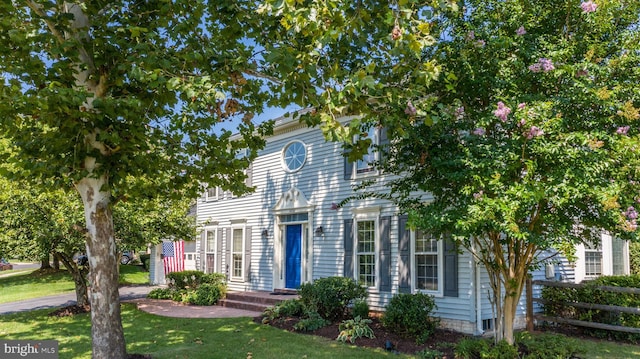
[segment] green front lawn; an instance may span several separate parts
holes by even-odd
[[[328,358],[408,358],[403,355],[396,355],[380,350],[365,349],[318,337],[291,333],[265,325],[256,324],[249,318],[207,319],[172,318],[156,316],[137,310],[133,304],[123,304],[122,309],[122,317],[128,352],[150,354],[154,359],[171,358],[207,359],[214,358],[271,358],[275,359]],[[73,317],[57,318],[48,317],[49,310],[39,310],[2,316],[2,324],[0,328],[0,339],[7,340],[25,339],[38,340],[52,339],[59,341],[60,359],[69,358],[90,358],[91,343],[90,334],[90,318],[88,314],[77,315]]]
[[[38,270],[28,270],[5,277],[0,277],[0,303],[4,303],[70,292],[74,292],[74,284],[71,275],[66,271],[40,273]],[[148,284],[148,272],[144,272],[140,266],[124,265],[120,265],[120,284],[133,285]]]

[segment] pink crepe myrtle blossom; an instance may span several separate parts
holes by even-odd
[[[478,47],[484,47],[486,44],[485,40],[480,39],[475,42],[475,46]]]
[[[590,0],[591,1],[586,1],[581,3],[580,6],[583,12],[584,13],[588,13],[595,12],[598,6],[596,3]]]
[[[486,130],[482,127],[478,127],[472,131],[473,134],[479,136],[484,136],[486,134]]]
[[[517,107],[519,110],[520,108],[520,110],[525,108],[526,107],[526,103],[519,103]]]
[[[521,119],[517,124],[518,127],[521,127],[525,125],[526,123],[525,119]]]
[[[454,112],[454,117],[458,120],[462,119],[463,118],[465,114],[465,110],[464,106],[461,106],[457,108],[456,109]]]
[[[417,114],[417,110],[410,101],[407,101],[407,105],[404,111],[404,113],[410,116],[414,116]]]
[[[499,118],[502,122],[506,122],[508,116],[511,112],[511,108],[507,107],[501,100],[497,105],[498,108],[494,111],[494,115]]]
[[[539,58],[537,63],[531,64],[528,68],[529,70],[535,73],[542,72],[546,72],[544,73],[551,71],[555,69],[555,67],[552,61],[552,60],[545,58]]]
[[[466,40],[471,41],[475,39],[475,35],[474,31],[469,31],[466,36]]]
[[[480,190],[480,191],[473,194],[474,199],[477,200],[481,199],[483,196],[483,190]]]
[[[636,220],[638,217],[638,213],[634,207],[633,206],[629,206],[624,214],[629,220]]]
[[[527,139],[532,139],[535,137],[542,136],[544,133],[544,131],[536,126],[531,126],[531,127],[528,133],[527,134]]]
[[[617,128],[616,133],[622,135],[627,135],[628,132],[630,128],[630,126],[622,126]]]
[[[526,34],[527,33],[524,27],[522,26],[520,26],[516,31],[516,35],[521,36]]]

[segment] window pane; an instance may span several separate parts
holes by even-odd
[[[376,159],[375,157],[376,155],[374,147],[377,143],[377,130],[374,126],[367,132],[367,138],[370,138],[372,142],[370,148],[369,146],[368,152],[364,155],[362,160],[358,160],[356,163],[356,169],[357,173],[365,173],[373,170],[372,164]]]
[[[432,290],[434,291],[438,290],[438,278],[437,255],[416,255],[416,289],[425,290]]]
[[[206,232],[207,244],[207,252],[213,253],[216,249],[215,242],[216,237],[215,236],[215,232],[213,231],[208,231]]]
[[[236,277],[242,277],[242,254],[233,254],[233,276]]]
[[[232,251],[235,252],[242,252],[242,229],[234,229],[233,232],[233,247]]]
[[[602,275],[602,253],[599,251],[585,251],[585,276],[597,276]]]
[[[375,255],[371,254],[366,255],[358,255],[358,274],[359,272],[358,282],[363,285],[369,287],[375,286]]]
[[[357,252],[366,252],[371,253],[375,252],[375,221],[362,221],[358,223],[358,234],[357,232],[358,239],[358,243]]]

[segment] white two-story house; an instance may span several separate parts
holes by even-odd
[[[352,277],[369,289],[369,305],[374,309],[382,310],[394,294],[424,292],[434,296],[442,326],[468,333],[479,333],[493,327],[488,280],[485,272],[468,252],[458,253],[450,242],[438,240],[425,232],[409,230],[406,225],[407,218],[393,203],[378,199],[354,200],[339,208],[335,205],[353,194],[352,187],[364,180],[376,178],[380,191],[385,191],[383,175],[368,164],[379,154],[373,151],[362,161],[348,162],[339,143],[325,141],[320,129],[308,127],[291,118],[281,118],[276,123],[273,135],[267,139],[267,144],[248,170],[248,183],[256,189],[252,194],[240,196],[214,188],[207,189],[197,204],[197,223],[201,233],[196,245],[196,267],[206,272],[219,272],[227,275],[229,289],[233,291],[271,291],[279,289],[296,289],[303,283],[330,276]],[[628,272],[628,251],[623,243],[617,255],[612,255],[612,239],[608,236],[601,248],[593,250],[594,256],[583,249],[581,261],[570,267],[565,261],[557,261],[535,274],[538,279],[550,275],[567,280],[575,280],[580,272],[584,276]],[[385,141],[384,130],[373,128],[369,136],[376,141]],[[614,258],[623,264],[613,265]],[[586,269],[582,271],[575,269],[581,265]]]

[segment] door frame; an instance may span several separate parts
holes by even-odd
[[[313,239],[312,231],[314,220],[315,205],[307,201],[303,193],[294,187],[281,195],[273,210],[275,216],[273,244],[274,248],[273,273],[273,289],[286,289],[285,275],[286,263],[286,225],[302,224],[301,263],[301,284],[312,282],[313,274]],[[306,214],[308,219],[299,221],[285,221],[286,215]]]

